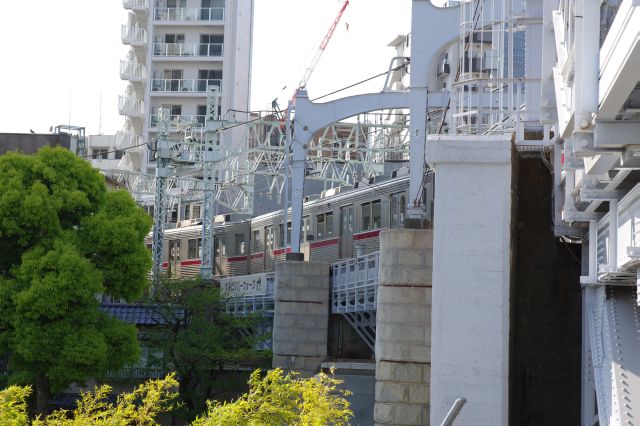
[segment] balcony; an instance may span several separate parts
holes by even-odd
[[[136,27],[137,26],[122,25],[121,30],[121,35],[122,43],[128,45],[135,47],[144,47],[147,43],[147,32],[144,28]]]
[[[151,91],[154,92],[159,92],[202,93],[206,93],[207,86],[214,86],[221,87],[221,79],[155,79],[152,80]]]
[[[137,61],[127,60],[120,60],[120,77],[122,80],[126,80],[134,82],[144,82],[146,79],[146,68],[143,64],[139,64]]]
[[[169,21],[192,22],[204,21],[208,22],[213,21],[224,21],[224,7],[215,7],[213,8],[155,8],[154,13],[154,21]]]
[[[123,5],[124,9],[129,10],[136,12],[138,11],[145,12],[148,10],[148,0],[123,0]]]
[[[195,57],[222,57],[223,51],[223,43],[210,43],[206,44],[198,43],[153,43],[153,56],[180,57],[190,56]]]
[[[205,123],[206,115],[171,115],[169,120],[173,123],[193,123],[195,127],[204,127]],[[159,114],[150,114],[150,127],[157,127],[159,120]]]
[[[119,96],[118,103],[119,114],[125,116],[136,118],[142,118],[144,115],[144,101],[135,97],[136,96]]]
[[[116,134],[116,146],[121,149],[123,148],[126,149],[133,147],[143,145],[143,140],[142,136],[136,135],[128,131],[117,131]]]

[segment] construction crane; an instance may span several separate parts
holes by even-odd
[[[350,0],[345,0],[334,21],[325,35],[312,60],[306,70],[291,98],[291,105],[295,105],[295,99],[298,93],[301,89],[305,88],[307,83],[314,71],[317,65],[333,35],[337,26],[339,23],[343,15],[345,10],[349,4]]]

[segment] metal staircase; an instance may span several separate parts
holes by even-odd
[[[371,349],[375,351],[375,332],[377,301],[377,294],[379,263],[380,252],[375,252],[370,254],[334,263],[331,268],[331,310],[333,314],[341,314],[362,338]]]

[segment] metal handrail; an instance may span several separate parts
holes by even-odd
[[[156,56],[180,56],[221,57],[223,54],[223,43],[153,43],[153,54]]]
[[[463,396],[455,400],[452,406],[440,426],[451,426],[463,407],[467,400]]]
[[[207,86],[214,86],[221,87],[221,79],[152,79],[151,92],[206,92]]]
[[[209,8],[155,8],[154,13],[154,21],[220,21],[224,20],[224,7],[213,7]]]

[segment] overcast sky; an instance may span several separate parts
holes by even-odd
[[[69,124],[87,127],[87,134],[112,134],[120,129],[124,120],[117,112],[117,99],[127,85],[119,79],[119,61],[125,57],[127,50],[120,42],[120,27],[126,20],[126,12],[119,0],[33,0],[28,2],[5,2],[0,17],[0,37],[2,49],[0,120],[0,132],[48,132],[51,125]],[[344,0],[255,0],[253,61],[251,109],[266,109],[277,96],[283,109]],[[395,51],[386,46],[393,38],[410,30],[411,0],[351,0],[331,42],[308,84],[310,97],[316,97],[386,70]],[[384,81],[380,79],[339,96],[367,91],[379,91]]]

